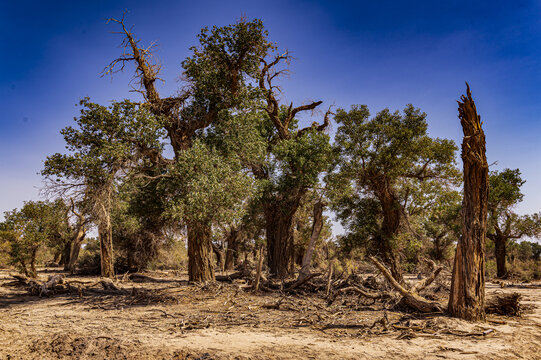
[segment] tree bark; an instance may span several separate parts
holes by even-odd
[[[61,260],[61,263],[64,267],[64,271],[68,271],[70,262],[71,260],[71,250],[73,241],[71,240],[65,242]]]
[[[268,202],[265,206],[266,234],[267,242],[267,252],[268,264],[271,276],[281,278],[285,278],[289,275],[291,263],[293,260],[293,222],[295,213],[299,207],[300,201],[304,192],[297,190],[283,198],[279,195],[274,201]]]
[[[198,282],[206,282],[215,280],[214,266],[212,257],[211,230],[211,226],[208,224],[190,224],[188,227],[188,269],[189,281]]]
[[[472,321],[484,320],[485,284],[484,271],[485,243],[487,220],[488,188],[488,166],[486,158],[486,152],[485,137],[477,111],[468,85],[466,95],[461,97],[462,102],[459,102],[459,115],[464,135],[462,146],[462,157],[464,165],[464,194],[462,212],[462,235],[458,242],[455,256],[448,309],[451,315]]]
[[[110,278],[114,277],[114,261],[113,252],[112,229],[111,225],[108,221],[105,223],[100,225],[98,230],[100,241],[101,267],[101,276]]]
[[[323,210],[325,205],[322,201],[318,201],[314,204],[313,213],[313,223],[310,240],[307,248],[304,254],[302,261],[302,266],[298,278],[296,282],[299,283],[305,280],[310,274],[310,268],[312,259],[316,244],[320,236],[323,226]]]
[[[379,252],[385,262],[389,267],[393,278],[403,284],[403,276],[401,267],[399,257],[393,244],[394,239],[397,235],[400,227],[401,213],[400,205],[397,200],[395,195],[390,190],[386,179],[378,177],[373,181],[375,192],[382,207],[383,217],[380,233],[376,236],[376,240]]]
[[[236,265],[238,264],[240,243],[242,234],[243,233],[242,226],[232,229],[226,240],[227,245],[224,268],[226,270],[233,270]]]
[[[502,236],[496,236],[494,239],[495,247],[495,251],[497,270],[497,278],[504,278],[507,276],[506,263],[506,249],[507,241],[506,237]]]

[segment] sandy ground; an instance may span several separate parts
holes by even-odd
[[[254,295],[241,290],[237,284],[200,286],[190,285],[180,277],[166,278],[161,282],[146,283],[118,282],[125,289],[137,288],[129,295],[88,295],[66,294],[43,298],[27,295],[24,288],[10,285],[9,271],[0,271],[0,359],[425,359],[541,359],[541,288],[502,288],[495,284],[487,284],[487,294],[497,291],[516,291],[523,295],[522,302],[531,309],[520,318],[490,316],[486,323],[471,323],[442,316],[420,316],[403,312],[383,311],[383,306],[360,303],[358,299],[343,298],[328,307],[323,298],[313,295],[284,297],[277,293]],[[67,278],[89,284],[98,278]],[[40,273],[41,278],[46,280],[48,273]],[[379,323],[387,315],[388,322]]]

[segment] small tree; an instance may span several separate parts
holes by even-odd
[[[0,227],[0,238],[9,244],[9,253],[12,264],[18,266],[21,272],[28,276],[33,277],[37,277],[36,264],[36,258],[39,249],[47,243],[49,239],[55,236],[59,225],[62,225],[56,221],[62,215],[57,212],[58,208],[52,203],[41,201],[27,201],[20,210],[15,209],[5,213],[5,220]]]
[[[128,101],[114,103],[109,107],[91,103],[87,98],[81,101],[82,108],[80,117],[76,118],[77,128],[67,127],[61,131],[67,144],[68,154],[57,153],[47,158],[42,174],[49,180],[49,190],[58,192],[63,195],[70,195],[81,198],[85,196],[91,207],[94,220],[98,226],[101,255],[101,274],[105,277],[114,277],[114,266],[111,212],[120,175],[130,166],[144,166],[144,160],[140,160],[141,149],[161,150],[159,125],[152,115],[144,108]],[[137,139],[139,146],[134,142],[126,141],[126,139]]]
[[[521,216],[513,212],[513,208],[523,199],[523,195],[521,191],[521,186],[526,182],[521,178],[519,169],[506,169],[500,172],[496,171],[491,172],[489,176],[490,190],[489,196],[488,211],[489,216],[487,237],[494,241],[497,269],[497,277],[502,278],[507,275],[506,262],[507,245],[510,240],[517,240],[526,236],[531,237],[537,237],[541,232],[541,214],[525,215]]]

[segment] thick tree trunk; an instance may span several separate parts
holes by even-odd
[[[232,229],[226,240],[227,245],[224,268],[226,270],[233,270],[236,265],[238,265],[239,253],[241,238],[243,233],[242,226],[240,227]]]
[[[100,242],[101,260],[101,276],[110,278],[114,277],[114,265],[113,248],[112,233],[112,229],[111,225],[109,221],[105,221],[104,223],[100,225],[98,230]]]
[[[507,276],[506,263],[506,251],[507,239],[503,236],[495,236],[495,253],[497,269],[497,278],[504,278]]]
[[[214,266],[212,256],[211,231],[211,226],[208,224],[190,224],[188,227],[188,259],[189,257],[188,269],[189,281],[198,282],[206,282],[215,280]]]
[[[84,226],[78,226],[77,232],[75,234],[72,243],[70,256],[67,271],[68,271],[72,273],[75,269],[75,265],[79,255],[81,246],[86,234]]]
[[[319,201],[314,204],[313,215],[313,223],[310,240],[307,248],[304,254],[302,261],[302,266],[298,278],[296,282],[299,283],[305,280],[310,274],[310,268],[312,259],[316,244],[320,236],[323,226],[323,211],[325,204]]]
[[[448,310],[453,315],[471,321],[483,320],[485,316],[484,306],[485,298],[485,282],[484,273],[485,241],[487,221],[488,187],[488,165],[486,159],[485,135],[481,127],[480,118],[477,114],[475,105],[468,85],[467,96],[462,96],[459,105],[459,116],[462,125],[464,136],[462,147],[462,157],[464,165],[464,194],[462,212],[462,235],[458,242],[456,252],[453,270]]]
[[[69,271],[69,266],[71,259],[71,250],[73,241],[72,240],[65,242],[64,246],[61,263],[64,267],[64,271]]]
[[[289,274],[293,257],[294,246],[293,241],[293,222],[295,213],[299,206],[300,200],[305,192],[298,191],[294,191],[283,200],[279,197],[273,201],[266,204],[265,209],[267,252],[268,264],[271,276],[282,278],[286,278]]]
[[[54,262],[56,264],[60,265],[60,262],[59,262],[61,258],[62,252],[60,251],[58,251],[54,253],[53,263]]]
[[[393,194],[388,189],[384,183],[377,193],[382,207],[383,215],[383,219],[381,227],[381,232],[376,239],[377,240],[380,254],[385,262],[389,267],[393,278],[400,283],[403,283],[403,275],[398,254],[393,243],[394,239],[398,233],[400,225],[400,205]]]

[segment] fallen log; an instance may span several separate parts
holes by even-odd
[[[403,302],[410,307],[420,312],[425,313],[443,312],[443,309],[439,303],[435,302],[429,301],[419,295],[413,290],[408,290],[396,281],[393,277],[388,269],[376,259],[373,257],[368,257],[376,266],[395,290],[397,290],[403,297]],[[432,281],[436,278],[437,274],[435,276],[431,276],[425,280],[433,277]],[[439,268],[438,274],[441,270]],[[429,285],[427,284],[423,288]]]

